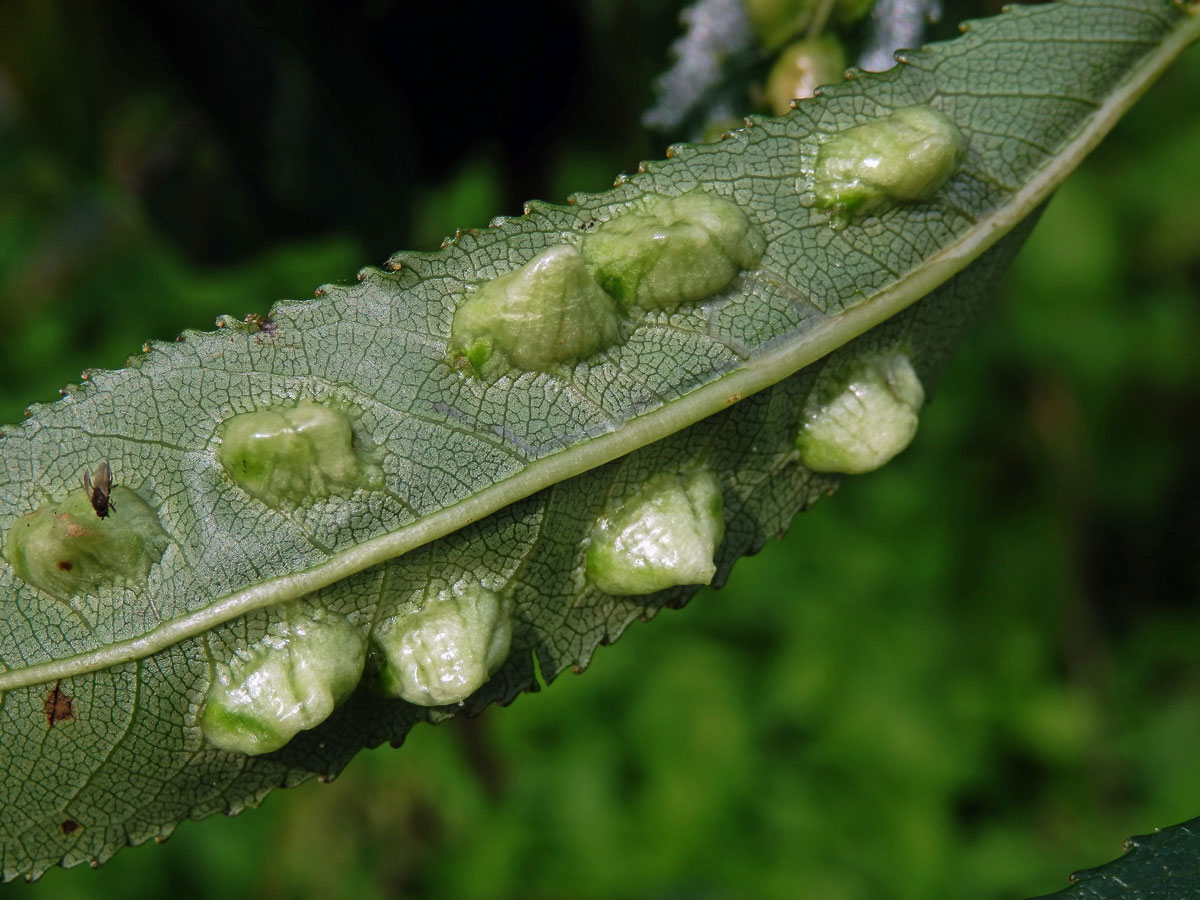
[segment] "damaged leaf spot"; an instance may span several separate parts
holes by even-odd
[[[546,249],[519,269],[485,283],[459,306],[454,316],[450,342],[450,360],[465,359],[475,371],[490,377],[515,368],[528,371],[551,371],[561,366],[573,364],[616,342],[619,336],[619,314],[614,302],[596,284],[577,249],[562,243]]]
[[[462,702],[486,682],[508,656],[512,637],[512,601],[476,583],[464,580],[445,590],[427,593],[423,605],[413,612],[405,612],[383,621],[374,629],[371,637],[384,656],[385,663],[380,675],[380,688],[386,693],[422,706],[437,706]]]
[[[66,819],[60,825],[63,834],[68,835],[72,834],[81,827],[79,823],[72,819]]]
[[[75,716],[73,709],[73,698],[61,690],[61,682],[57,682],[48,694],[44,703],[44,711],[49,726],[53,727],[59,723],[73,720]]]
[[[379,470],[357,447],[350,417],[345,412],[309,401],[303,401],[294,407],[267,408],[234,416],[223,423],[217,457],[224,469],[243,490],[273,508],[294,507],[306,501],[350,492],[359,487],[371,488],[379,479]]]
[[[653,197],[640,207],[612,218],[583,239],[582,255],[601,286],[625,307],[635,304],[647,310],[673,310],[681,304],[700,300],[724,288],[739,272],[757,265],[765,248],[765,237],[737,205],[705,191],[695,190],[677,197]]]
[[[267,334],[272,334],[276,332],[278,328],[276,321],[268,315],[256,313],[250,313],[245,316],[244,321],[247,324],[255,327],[259,332]]]

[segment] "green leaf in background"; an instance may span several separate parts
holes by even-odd
[[[1074,886],[1039,900],[1111,900],[1117,898],[1144,900],[1186,900],[1200,895],[1200,838],[1197,834],[1200,818],[1148,835],[1129,839],[1125,844],[1126,855],[1111,863],[1071,875]]]
[[[170,532],[193,547],[177,567],[177,593],[153,591],[166,604],[147,611],[134,586],[119,604],[64,610],[14,587],[42,632],[10,635],[19,657],[54,678],[127,660],[121,668],[6,695],[23,712],[10,720],[46,722],[49,698],[71,709],[48,726],[76,747],[84,708],[128,709],[130,720],[92,734],[107,768],[82,779],[99,800],[75,797],[70,819],[56,787],[45,799],[21,798],[7,808],[47,812],[39,867],[61,854],[76,862],[169,829],[168,817],[236,808],[271,784],[335,770],[355,747],[401,736],[415,713],[360,691],[345,710],[274,759],[231,761],[195,742],[194,717],[213,663],[260,639],[272,620],[256,610],[347,574],[350,578],[304,601],[369,622],[398,597],[419,595],[430,581],[490,570],[495,586],[517,598],[520,650],[468,709],[532,686],[528,652],[536,652],[544,676],[587,662],[595,644],[690,590],[638,602],[598,597],[580,581],[579,549],[603,501],[635,490],[663,468],[710,464],[731,496],[722,572],[738,554],[755,548],[833,482],[812,478],[789,459],[799,410],[821,372],[812,370],[652,448],[533,497],[443,541],[417,546],[437,534],[681,426],[722,405],[705,398],[749,394],[903,307],[977,254],[1039,201],[1142,81],[1170,55],[1122,41],[1106,83],[1089,83],[1093,105],[1055,98],[1076,111],[1072,127],[1058,114],[1016,119],[1017,132],[998,137],[983,125],[1004,121],[975,89],[954,100],[954,46],[913,57],[912,66],[873,85],[888,97],[881,110],[942,98],[976,150],[936,218],[916,207],[898,207],[862,225],[861,244],[836,236],[823,215],[795,201],[809,127],[831,134],[859,123],[860,88],[854,85],[796,113],[787,128],[766,123],[715,148],[683,150],[610,196],[580,198],[574,211],[547,208],[482,235],[467,235],[443,255],[405,257],[398,277],[367,271],[362,289],[329,289],[325,300],[279,307],[267,328],[228,326],[221,337],[191,336],[182,348],[158,348],[130,374],[94,377],[99,386],[36,414],[32,425],[6,439],[15,511],[74,488],[78,469],[98,453],[145,480],[129,482],[163,502]],[[770,227],[766,264],[737,281],[733,301],[635,322],[636,351],[575,370],[578,391],[547,396],[545,375],[489,382],[452,372],[440,382],[406,382],[410,374],[439,371],[443,349],[420,335],[447,338],[450,314],[478,273],[517,267],[540,249],[615,213],[646,191],[670,194],[707,186],[739,199]],[[210,428],[262,400],[307,398],[317,383],[316,399],[333,400],[390,437],[368,442],[384,451],[395,508],[330,504],[333,521],[313,513],[243,516],[245,500],[213,479],[211,439],[187,423],[202,408]],[[995,281],[1016,244],[1014,237],[918,306],[864,338],[855,351],[907,347],[930,383],[972,303]],[[960,64],[988,60],[987,27],[1017,29],[1009,38],[1045,33],[1044,11],[1013,15],[973,32]],[[575,460],[541,467],[547,481],[526,478],[508,495],[484,485],[505,480],[505,444],[518,448],[530,472],[540,460]],[[1138,21],[1147,39],[1168,33],[1179,16],[1158,8],[1110,25],[1122,36]],[[387,543],[389,531],[482,495],[487,501],[453,511],[446,526],[403,532],[412,543]],[[138,807],[136,791],[120,794],[135,809],[114,810],[109,785],[118,770],[154,799]],[[385,402],[394,376],[411,395],[393,420]],[[394,564],[351,574],[409,546],[417,548]],[[426,298],[394,308],[395,284]],[[522,415],[548,406],[559,421],[529,423]],[[73,616],[107,633],[100,645],[73,623]],[[95,428],[110,416],[123,420],[124,435]],[[828,336],[793,354],[828,319]],[[421,363],[395,362],[396,346],[405,346]],[[404,419],[430,408],[440,417],[404,425]],[[65,457],[21,449],[67,445]],[[1061,68],[1069,82],[1088,68],[1081,62]],[[152,433],[153,451],[124,445]],[[472,416],[463,419],[461,399],[475,394]],[[1031,73],[1018,67],[1010,83],[1024,85]],[[102,835],[103,816],[124,835]],[[24,760],[14,733],[5,750]],[[437,400],[451,385],[458,405]],[[1036,108],[1050,101],[1036,92],[1026,99]],[[157,410],[143,405],[149,381]],[[408,316],[431,315],[423,331]],[[137,708],[119,701],[136,688]],[[286,576],[299,565],[318,576]],[[654,385],[650,402],[632,391]],[[469,463],[459,439],[478,450]],[[605,402],[581,412],[581,399]],[[177,474],[156,471],[169,461]]]

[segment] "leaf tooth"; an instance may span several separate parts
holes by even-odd
[[[410,270],[415,269],[420,273],[420,263],[431,258],[436,258],[441,251],[435,251],[431,253],[420,253],[412,251],[396,251],[384,264],[384,269],[393,274],[406,268]],[[329,289],[333,285],[325,285],[323,289]]]
[[[588,192],[577,192],[569,197],[567,201],[575,205],[589,206],[597,202],[602,202],[606,199],[604,194],[600,194]]]
[[[557,204],[538,199],[531,199],[525,203],[523,207],[525,216],[539,215],[548,215],[563,211],[563,207]]]

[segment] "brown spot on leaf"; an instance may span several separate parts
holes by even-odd
[[[255,326],[259,331],[268,334],[274,333],[278,327],[277,323],[269,315],[265,315],[254,313],[246,314],[244,321],[248,324]]]
[[[69,835],[75,832],[80,827],[79,823],[72,819],[66,819],[61,824],[61,829],[64,834]]]
[[[57,563],[58,569],[65,572],[67,571],[71,571],[74,565],[68,560],[62,560]]]
[[[47,696],[44,705],[44,710],[49,726],[52,727],[61,722],[69,721],[75,718],[73,710],[73,698],[61,691],[60,682],[56,682],[53,688]]]

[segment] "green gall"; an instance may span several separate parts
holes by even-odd
[[[310,729],[324,721],[360,681],[365,662],[366,641],[362,631],[343,617],[328,612],[272,624],[266,635],[227,664],[218,666],[207,696],[200,722],[206,741],[220,749],[252,756],[283,748],[298,732]]]
[[[811,98],[819,86],[836,82],[842,78],[846,65],[845,54],[839,41],[831,37],[798,41],[783,50],[771,70],[767,81],[766,92],[768,103],[775,115],[783,115],[788,112],[794,100]]]
[[[797,440],[801,464],[814,471],[831,473],[860,474],[880,467],[906,448],[915,435],[918,424],[918,413],[924,401],[924,390],[907,356],[895,353],[856,360],[847,370],[842,368],[829,380],[822,374],[805,405],[802,424]]]
[[[477,583],[463,580],[445,590],[429,593],[419,609],[392,617],[376,626],[371,636],[386,660],[380,674],[380,687],[387,694],[421,706],[439,706],[462,702],[487,681],[508,656],[513,634],[511,601]]]
[[[716,572],[714,556],[724,534],[723,506],[720,486],[715,476],[705,468],[679,474],[660,474],[652,477],[631,496],[606,511],[593,529],[586,557],[586,572],[592,583],[606,593],[620,595],[640,595],[680,585],[710,584]]]
[[[115,485],[105,496],[104,517],[94,507],[92,493],[81,488],[63,501],[47,503],[18,519],[9,530],[5,541],[4,556],[21,580],[62,599],[93,591],[105,582],[145,580],[152,565],[160,560],[169,542],[154,510],[134,490]]]
[[[619,315],[615,305],[593,280],[576,248],[563,244],[548,248],[519,269],[485,283],[456,309],[451,332],[450,356],[465,359],[477,372],[483,371],[495,354],[502,357],[497,368],[515,367],[527,371],[550,371],[566,364],[573,364],[614,343],[619,338]]]
[[[356,451],[350,418],[345,412],[304,400],[295,407],[273,407],[236,415],[223,423],[217,457],[223,467],[242,489],[271,507],[293,507],[306,501],[345,492],[367,485],[377,473]]]
[[[837,0],[836,5],[839,21],[843,24],[850,24],[856,22],[866,16],[876,4],[876,0]]]
[[[743,4],[751,24],[760,41],[769,47],[778,47],[800,32],[808,28],[818,4],[817,0],[743,0]]]
[[[601,286],[625,307],[636,304],[647,310],[661,309],[672,310],[683,303],[700,300],[724,288],[740,271],[757,266],[765,248],[765,237],[737,205],[704,191],[696,190],[677,197],[653,197],[640,208],[616,216],[585,237],[582,247],[583,256]]]
[[[901,108],[885,118],[851,128],[834,136],[819,147],[814,174],[814,193],[818,207],[833,210],[843,217],[880,210],[894,203],[928,199],[953,173],[965,155],[965,139],[959,130],[945,115],[927,105]]]

